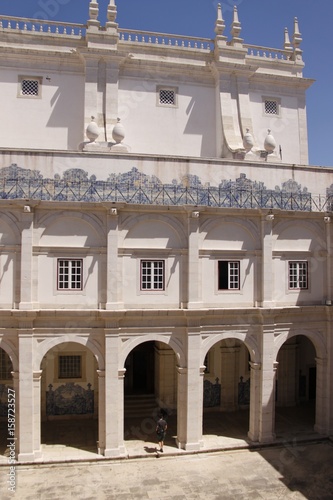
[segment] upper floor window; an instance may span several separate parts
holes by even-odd
[[[58,358],[58,378],[82,378],[82,357],[79,355],[60,355]]]
[[[308,262],[304,261],[289,261],[289,289],[308,289]]]
[[[280,101],[279,99],[269,98],[265,98],[263,99],[264,113],[266,115],[272,115],[279,116],[280,114]]]
[[[172,87],[158,87],[157,90],[157,101],[158,105],[170,107],[176,107],[177,105],[177,89]]]
[[[141,290],[148,290],[163,291],[165,288],[165,264],[164,260],[141,260]]]
[[[41,90],[42,78],[40,77],[28,77],[23,76],[19,77],[19,91],[18,93],[19,97],[26,97],[31,98],[29,97],[36,98],[41,97]]]
[[[218,290],[240,290],[240,261],[218,261]]]
[[[82,290],[82,277],[83,263],[82,259],[58,259],[58,290]]]

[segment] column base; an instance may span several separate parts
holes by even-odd
[[[185,443],[185,445],[184,449],[187,451],[199,451],[201,449],[200,442],[196,442],[198,443]]]
[[[19,453],[17,459],[20,462],[34,462],[36,458],[35,453]]]
[[[109,448],[104,449],[103,454],[105,457],[114,458],[120,457],[124,457],[128,455],[125,447],[123,446],[121,446],[115,449]]]
[[[276,438],[276,434],[274,433],[270,435],[260,436],[258,442],[261,443],[271,443],[275,442]]]

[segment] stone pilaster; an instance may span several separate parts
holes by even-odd
[[[274,329],[273,325],[265,324],[262,336],[262,359],[261,380],[260,403],[259,428],[259,442],[265,443],[274,441],[275,439],[274,427],[275,423],[275,388],[277,364],[273,358],[272,353],[274,353]]]
[[[42,370],[33,372],[33,392],[34,396],[33,407],[34,411],[33,422],[34,454],[35,459],[41,458],[42,454],[41,447],[41,384]]]
[[[20,300],[19,309],[33,309],[32,300],[32,283],[33,261],[32,253],[33,239],[33,215],[32,208],[28,205],[23,208],[22,221],[21,246],[21,265],[20,288]]]
[[[315,423],[314,430],[320,434],[327,434],[329,430],[329,404],[332,404],[332,395],[328,390],[330,383],[331,378],[328,378],[328,362],[327,358],[320,358],[316,357],[316,408]]]
[[[260,407],[260,397],[261,365],[260,363],[250,362],[250,406],[249,425],[249,429],[248,436],[251,440],[255,442],[259,441],[259,425],[261,408]]]
[[[296,366],[297,344],[288,344],[283,345],[279,350],[278,363],[277,379],[278,393],[277,404],[283,406],[292,406],[296,404]]]
[[[187,368],[177,367],[177,406],[177,437],[176,441],[178,448],[185,449],[186,445],[187,433]]]
[[[97,370],[98,378],[98,392],[99,396],[98,403],[98,453],[104,456],[106,445],[106,410],[105,387],[105,370]]]
[[[273,303],[273,285],[272,278],[274,274],[273,271],[273,256],[272,229],[274,218],[273,214],[269,213],[263,217],[262,222],[262,264],[261,268],[262,284],[262,293],[261,302],[263,307],[270,307]]]
[[[201,275],[199,263],[199,223],[200,215],[199,211],[190,211],[188,219],[188,285],[187,289],[188,301],[188,309],[196,309],[202,305],[201,286]]]
[[[118,309],[123,304],[119,296],[122,290],[120,272],[118,268],[118,224],[119,218],[117,208],[111,208],[107,217],[107,262],[106,285],[107,290],[106,297],[106,309]]]
[[[106,64],[106,78],[105,101],[106,131],[106,137],[108,142],[113,142],[112,134],[113,128],[117,123],[117,118],[124,118],[121,116],[119,116],[118,107],[119,71],[119,64],[114,58],[111,60],[107,59]]]

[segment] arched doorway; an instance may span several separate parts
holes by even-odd
[[[142,450],[142,442],[146,443],[145,449],[153,451],[156,440],[155,432],[158,416],[162,410],[168,421],[169,430],[167,437],[166,446],[175,446],[175,439],[177,432],[177,388],[176,357],[175,352],[166,343],[157,341],[147,341],[141,343],[130,352],[125,360],[124,399],[124,439],[127,443],[126,448],[136,446]]]
[[[277,358],[276,388],[275,399],[275,432],[277,438],[292,435],[314,433],[315,417],[316,393],[316,352],[313,343],[305,335],[298,335],[288,339],[279,350]]]
[[[8,442],[9,420],[10,416],[8,403],[12,399],[11,395],[13,390],[13,380],[12,376],[13,366],[11,359],[5,350],[0,347],[0,423],[1,421],[0,430],[0,456],[4,457],[8,455]],[[12,418],[15,418],[15,413],[13,413]]]
[[[203,387],[203,440],[206,446],[213,447],[223,445],[228,439],[246,440],[249,429],[250,385],[250,353],[244,342],[235,338],[229,338],[220,341],[213,345],[206,354],[204,362],[205,367]]]
[[[84,450],[88,453],[97,453],[98,431],[98,386],[97,363],[94,355],[87,347],[75,342],[63,342],[50,349],[44,356],[41,363],[42,376],[41,381],[41,439],[43,454],[51,453],[56,444],[58,454],[63,446],[66,455],[74,454],[77,449]]]

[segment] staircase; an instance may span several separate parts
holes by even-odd
[[[135,394],[133,395],[125,395],[124,400],[124,414],[125,418],[142,417],[152,417],[157,418],[159,413],[159,407],[156,401],[156,398],[154,394]]]

